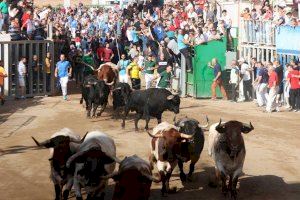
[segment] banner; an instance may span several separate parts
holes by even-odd
[[[295,55],[299,56],[300,54],[300,27],[298,26],[294,27],[290,26],[280,26],[276,28],[276,50],[278,54],[284,54]]]

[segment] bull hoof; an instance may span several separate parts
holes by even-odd
[[[193,179],[192,175],[189,174],[187,178],[188,181],[191,182],[193,181]]]
[[[138,132],[140,130],[137,128],[135,128],[135,132]]]
[[[169,194],[173,194],[177,192],[177,187],[173,187],[169,189],[168,192]]]
[[[231,190],[231,199],[236,200],[237,198],[237,191],[235,190]]]
[[[186,175],[184,173],[180,173],[180,178],[181,182],[186,182],[187,178],[186,180]]]
[[[222,194],[226,197],[228,193],[228,191],[227,187],[222,187]]]

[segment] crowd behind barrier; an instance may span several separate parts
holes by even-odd
[[[119,70],[120,79],[131,84],[134,89],[141,89],[141,76],[145,76],[146,88],[155,86],[169,88],[172,72],[181,67],[180,56],[184,55],[187,72],[193,72],[192,57],[194,57],[193,47],[225,36],[228,42],[227,50],[233,50],[232,39],[230,32],[232,22],[226,10],[222,10],[222,16],[217,16],[216,5],[203,1],[175,1],[170,4],[161,4],[161,2],[148,1],[144,4],[129,4],[126,9],[112,8],[103,8],[85,7],[81,4],[72,8],[61,8],[53,12],[49,6],[41,9],[30,7],[22,2],[17,5],[16,9],[24,14],[9,18],[12,26],[26,31],[27,37],[34,39],[41,34],[36,35],[36,25],[42,25],[53,24],[53,42],[60,44],[55,52],[55,58],[58,59],[60,54],[66,55],[60,56],[61,60],[56,66],[51,66],[57,69],[64,65],[64,69],[72,68],[70,78],[80,84],[86,75],[93,73],[91,69],[97,68],[100,64],[111,62],[115,64]],[[267,44],[273,44],[275,39],[271,35],[274,22],[277,27],[288,22],[284,17],[277,18],[268,5],[264,5],[261,15],[255,15],[256,11],[247,9],[242,14],[246,35],[245,40]],[[248,63],[240,61],[235,67],[234,73],[239,75],[235,78],[239,80],[235,88],[240,87],[243,91],[238,94],[245,97],[240,100],[254,100],[252,83],[257,76],[251,76],[250,72],[255,68]],[[222,71],[217,59],[213,59],[211,65],[215,75],[211,89],[213,99],[215,99],[215,88],[220,86],[225,100],[228,95],[224,92],[221,78]],[[21,57],[18,67],[21,74],[20,83],[26,82],[26,76],[28,69],[25,58]],[[274,96],[277,86],[282,83],[283,78],[276,79],[276,84],[270,84],[270,90]],[[263,63],[265,70],[270,70],[270,77],[273,77],[272,69],[274,63],[267,62]],[[283,8],[277,7],[278,16],[283,16]],[[25,89],[23,89],[21,96],[23,98]],[[55,69],[55,76],[60,76]],[[298,61],[293,61],[297,67]],[[258,34],[252,33],[257,29]],[[269,107],[268,112],[274,111]],[[65,92],[64,99],[68,99]],[[269,82],[269,77],[264,80]],[[68,71],[63,75],[69,75]],[[154,84],[155,80],[159,83]],[[299,98],[300,94],[295,96]],[[274,100],[270,99],[274,103]]]

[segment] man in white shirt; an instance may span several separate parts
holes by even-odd
[[[231,64],[231,68],[230,79],[229,83],[231,86],[231,101],[233,102],[237,102],[238,92],[239,88],[240,76],[240,72],[237,61],[235,60],[233,60]]]
[[[18,79],[20,91],[19,90],[20,94],[20,98],[23,99],[25,99],[25,90],[26,92],[25,88],[26,86],[25,77],[27,72],[25,64],[26,63],[26,59],[25,57],[21,57],[20,61],[18,65]]]
[[[242,58],[238,61],[241,68],[241,73],[243,80],[243,89],[245,100],[246,101],[250,101],[251,98],[252,100],[252,87],[250,71],[252,71],[250,66],[245,62],[246,61]]]

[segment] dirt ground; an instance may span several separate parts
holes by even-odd
[[[148,157],[150,137],[143,131],[135,132],[133,121],[127,121],[125,130],[121,129],[121,120],[111,120],[111,105],[101,117],[96,119],[86,119],[85,110],[79,103],[80,94],[71,95],[71,100],[66,102],[59,97],[35,98],[22,101],[9,101],[4,107],[0,107],[0,199],[13,200],[44,200],[53,199],[54,191],[53,186],[49,178],[49,166],[48,157],[50,152],[46,149],[36,149],[30,135],[41,141],[47,139],[56,131],[64,127],[69,127],[81,135],[89,131],[98,129],[110,135],[114,140],[117,146],[117,154],[119,158],[125,158],[123,156],[136,154],[145,159]],[[207,114],[211,122],[218,122],[220,118],[227,120],[235,119],[244,122],[252,122],[255,127],[254,131],[244,136],[247,152],[244,168],[245,174],[240,181],[239,199],[274,200],[293,200],[300,199],[300,134],[299,127],[300,113],[281,112],[269,114],[263,113],[252,103],[233,103],[225,101],[196,100],[191,98],[182,99],[181,110],[178,118],[187,116],[195,118],[202,122]],[[178,167],[176,168],[171,178],[170,186],[178,186],[178,193],[162,198],[160,194],[160,184],[152,184],[151,200],[162,199],[166,200],[211,199],[227,199],[221,195],[220,188],[210,188],[208,184],[213,172],[213,163],[207,152],[207,140],[200,159],[197,164],[193,182],[182,185],[179,179]],[[111,199],[114,183],[111,181],[107,191],[106,199]],[[173,114],[167,111],[163,116],[164,121],[172,122]],[[156,126],[156,120],[151,120],[150,128]],[[139,127],[144,127],[145,122],[140,120]]]

